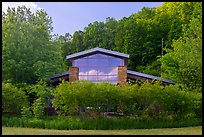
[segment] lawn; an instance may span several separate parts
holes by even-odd
[[[56,130],[46,129],[28,128],[10,127],[2,127],[2,135],[202,135],[202,126],[199,126],[195,127],[177,128],[172,128],[154,129],[140,129],[122,130]]]

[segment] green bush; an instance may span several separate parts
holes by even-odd
[[[127,116],[143,117],[147,119],[164,119],[162,118],[171,119],[176,119],[195,116],[200,117],[202,114],[202,99],[201,94],[192,92],[185,91],[180,89],[178,85],[162,86],[160,82],[154,82],[154,84],[147,81],[139,85],[137,84],[129,85],[122,87],[117,86],[109,83],[93,83],[86,81],[76,81],[72,83],[67,82],[63,81],[52,93],[53,97],[53,105],[56,109],[59,115],[66,115],[79,114],[80,109],[87,107],[91,107],[90,111],[85,109],[85,112],[89,113],[93,112],[92,117],[94,114],[98,115],[101,113],[103,114],[104,112],[111,111],[122,113]]]
[[[31,112],[30,107],[23,107],[21,110],[21,116],[24,117],[28,117],[29,118],[33,116],[32,111]]]
[[[193,105],[192,109],[195,113],[196,117],[201,118],[202,116],[202,93],[196,93],[198,94],[193,93],[189,93],[189,97],[190,95],[192,99],[192,105]]]
[[[78,81],[71,83],[69,83],[65,81],[63,81],[55,90],[52,95],[54,96],[54,98],[52,102],[54,106],[60,115],[66,115],[79,113],[78,112],[80,108],[92,107],[92,111],[101,112],[105,112],[109,109],[114,108],[116,108],[119,94],[119,87],[116,86],[109,83],[97,83],[97,84],[86,81]]]
[[[44,101],[40,98],[39,98],[35,100],[35,103],[34,101],[32,108],[33,106],[33,112],[35,117],[38,118],[43,118],[44,114],[45,102],[42,102]]]
[[[51,94],[52,88],[47,86],[46,83],[47,82],[39,81],[38,83],[34,85],[30,85],[27,89],[29,94],[35,94],[36,96],[36,98],[33,103],[31,107],[32,110],[35,117],[38,118],[42,118],[45,114],[44,109],[47,107],[49,107],[49,102],[50,104],[49,99]]]
[[[23,91],[19,88],[16,87],[10,83],[2,83],[2,112],[3,114],[16,115],[20,115],[21,113],[21,109],[24,107],[29,107],[28,104],[28,100],[27,96],[26,96],[24,91]]]
[[[77,106],[79,102],[77,102],[78,89],[82,88],[80,87],[75,87],[75,85],[65,81],[61,81],[63,82],[56,88],[52,94],[54,98],[52,101],[53,107],[54,105],[56,112],[57,110],[58,115],[66,115],[76,113],[78,109],[76,108],[79,106]]]
[[[106,112],[112,110],[112,111],[114,110],[116,111],[117,106],[120,96],[119,87],[117,87],[117,86],[110,83],[101,82],[103,83],[98,83],[94,84],[94,90],[91,92],[95,92],[94,94],[95,96],[91,99],[94,99],[94,103],[93,101],[90,105],[95,107],[94,108],[99,112]]]
[[[2,123],[6,126],[34,127],[39,128],[62,129],[116,129],[151,128],[176,127],[202,125],[202,93],[190,92],[181,89],[178,85],[162,86],[160,82],[154,82],[154,84],[147,82],[137,84],[129,85],[122,87],[108,83],[94,83],[86,81],[76,81],[71,83],[63,81],[54,91],[42,84],[33,85],[29,92],[36,92],[37,98],[32,105],[32,110],[34,114],[35,118],[31,118],[32,114],[30,108],[26,106],[26,96],[22,91],[10,84],[3,84],[2,105],[3,112],[10,112],[10,111],[14,104],[18,109],[11,110],[16,113],[21,111],[22,118],[12,118],[3,117]],[[46,100],[50,93],[53,97],[52,104],[59,115],[56,117],[45,117],[43,111],[46,106],[47,108]],[[114,117],[107,117],[104,112],[108,111],[114,111],[124,115],[121,117],[116,116]],[[89,106],[92,109],[84,109]],[[10,103],[12,107],[9,106]],[[10,95],[14,95],[14,97]]]
[[[132,85],[124,87],[123,86],[122,93],[123,91],[122,99],[121,101],[124,107],[123,108],[123,112],[131,114],[138,116],[143,116],[147,118],[151,118],[160,119],[165,117],[168,118],[172,117],[173,118],[177,118],[186,117],[191,115],[192,117],[195,112],[197,116],[201,115],[202,101],[201,95],[198,93],[190,92],[181,90],[178,85],[176,85],[162,86],[159,82],[155,82],[154,84],[147,82],[145,82],[139,86],[137,85]]]

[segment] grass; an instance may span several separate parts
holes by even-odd
[[[154,129],[140,129],[122,130],[55,130],[47,129],[29,128],[10,127],[2,127],[2,135],[202,135],[202,126],[199,126],[195,127],[177,128],[172,128]]]
[[[68,130],[116,130],[137,129],[146,129],[167,128],[171,128],[190,127],[201,126],[202,124],[202,119],[198,118],[185,119],[173,120],[140,120],[133,118],[135,117],[114,118],[110,118],[100,117],[96,118],[86,117],[76,117],[72,116],[74,117],[47,117],[43,119],[28,118],[12,117],[2,117],[2,126],[9,127],[19,127],[36,128],[47,129]]]

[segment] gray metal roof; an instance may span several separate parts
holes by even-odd
[[[153,79],[159,80],[165,82],[171,83],[175,84],[176,83],[172,81],[167,79],[155,76],[143,73],[137,72],[135,71],[127,70],[127,73],[134,75],[135,75],[148,78]]]
[[[97,47],[96,48],[92,48],[94,49],[87,50],[73,54],[66,56],[66,59],[70,59],[73,58],[87,54],[98,51],[101,52],[110,54],[115,55],[126,58],[129,58],[129,54],[122,53],[114,51],[101,48]]]
[[[64,72],[60,74],[56,74],[48,77],[52,79],[53,78],[60,77],[66,75],[70,74],[68,73],[70,72]]]

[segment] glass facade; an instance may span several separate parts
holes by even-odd
[[[117,83],[118,81],[118,66],[123,66],[124,64],[124,63],[123,59],[107,55],[98,53],[96,54],[80,58],[73,61],[73,66],[75,66],[79,68],[79,80],[86,80],[94,82],[100,82],[104,81],[106,82]]]

